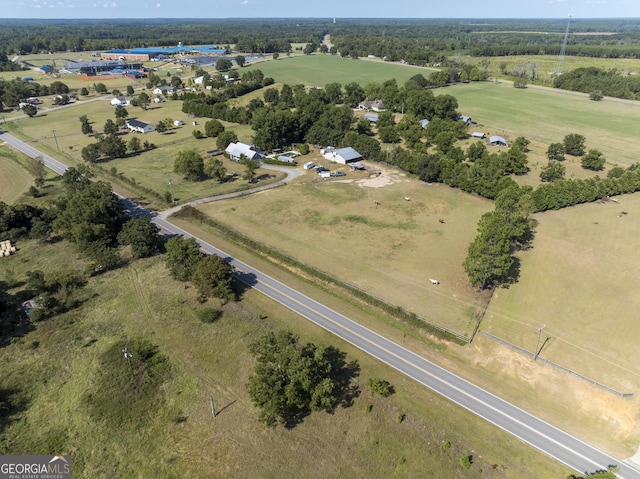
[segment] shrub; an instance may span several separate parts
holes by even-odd
[[[394,393],[394,389],[392,385],[388,381],[375,378],[369,378],[369,386],[373,394],[378,394],[384,397],[388,397]]]
[[[196,315],[201,322],[206,323],[212,323],[216,321],[222,317],[222,311],[210,307],[201,308],[196,311]]]
[[[460,464],[463,468],[468,469],[469,469],[472,463],[472,457],[470,456],[462,456],[460,459]]]

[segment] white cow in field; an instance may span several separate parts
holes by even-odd
[[[436,285],[440,284],[439,283],[439,281],[435,279],[430,279],[431,284]]]

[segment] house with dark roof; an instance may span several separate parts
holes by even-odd
[[[493,146],[501,146],[508,147],[508,142],[503,137],[499,136],[491,136],[489,140],[489,143]]]
[[[365,100],[359,103],[357,108],[361,110],[367,110],[380,111],[384,110],[384,105],[382,101],[383,100],[377,99],[375,100]]]
[[[321,150],[321,155],[326,159],[337,163],[344,164],[355,162],[362,159],[362,155],[355,150],[351,147],[347,147],[338,149],[332,147],[328,147]]]
[[[143,134],[155,131],[155,127],[152,125],[135,119],[131,119],[127,121],[127,126],[131,132],[138,132]]]
[[[241,154],[252,160],[259,161],[266,157],[260,148],[255,145],[250,145],[245,143],[239,142],[235,143],[231,142],[227,147],[225,151],[229,156],[231,160],[238,161],[240,160]]]

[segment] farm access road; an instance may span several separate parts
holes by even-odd
[[[492,394],[361,325],[326,306],[317,302],[243,262],[230,257],[224,252],[144,209],[130,200],[122,198],[126,208],[132,216],[149,215],[164,234],[194,237],[205,252],[223,257],[235,267],[238,279],[307,319],[425,386],[516,437],[579,473],[591,472],[606,469],[610,464],[618,467],[617,476],[622,479],[640,479],[640,470],[629,463],[616,459],[533,415]],[[42,158],[46,166],[61,174],[68,167],[10,135],[0,131],[0,138],[29,156]]]

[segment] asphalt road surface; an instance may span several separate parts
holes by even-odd
[[[618,477],[626,479],[640,479],[640,470],[629,464],[612,457],[546,422],[419,356],[414,353],[287,286],[243,262],[232,258],[224,252],[205,242],[196,238],[205,252],[220,255],[236,267],[238,279],[299,314],[309,320],[471,412],[479,416],[579,473],[592,472],[605,469],[612,464],[619,468]],[[65,172],[66,166],[6,133],[0,132],[0,138],[31,157],[41,157],[46,166],[59,173]],[[129,200],[123,199],[131,216],[150,215],[164,234],[194,237],[159,216],[155,216]]]

